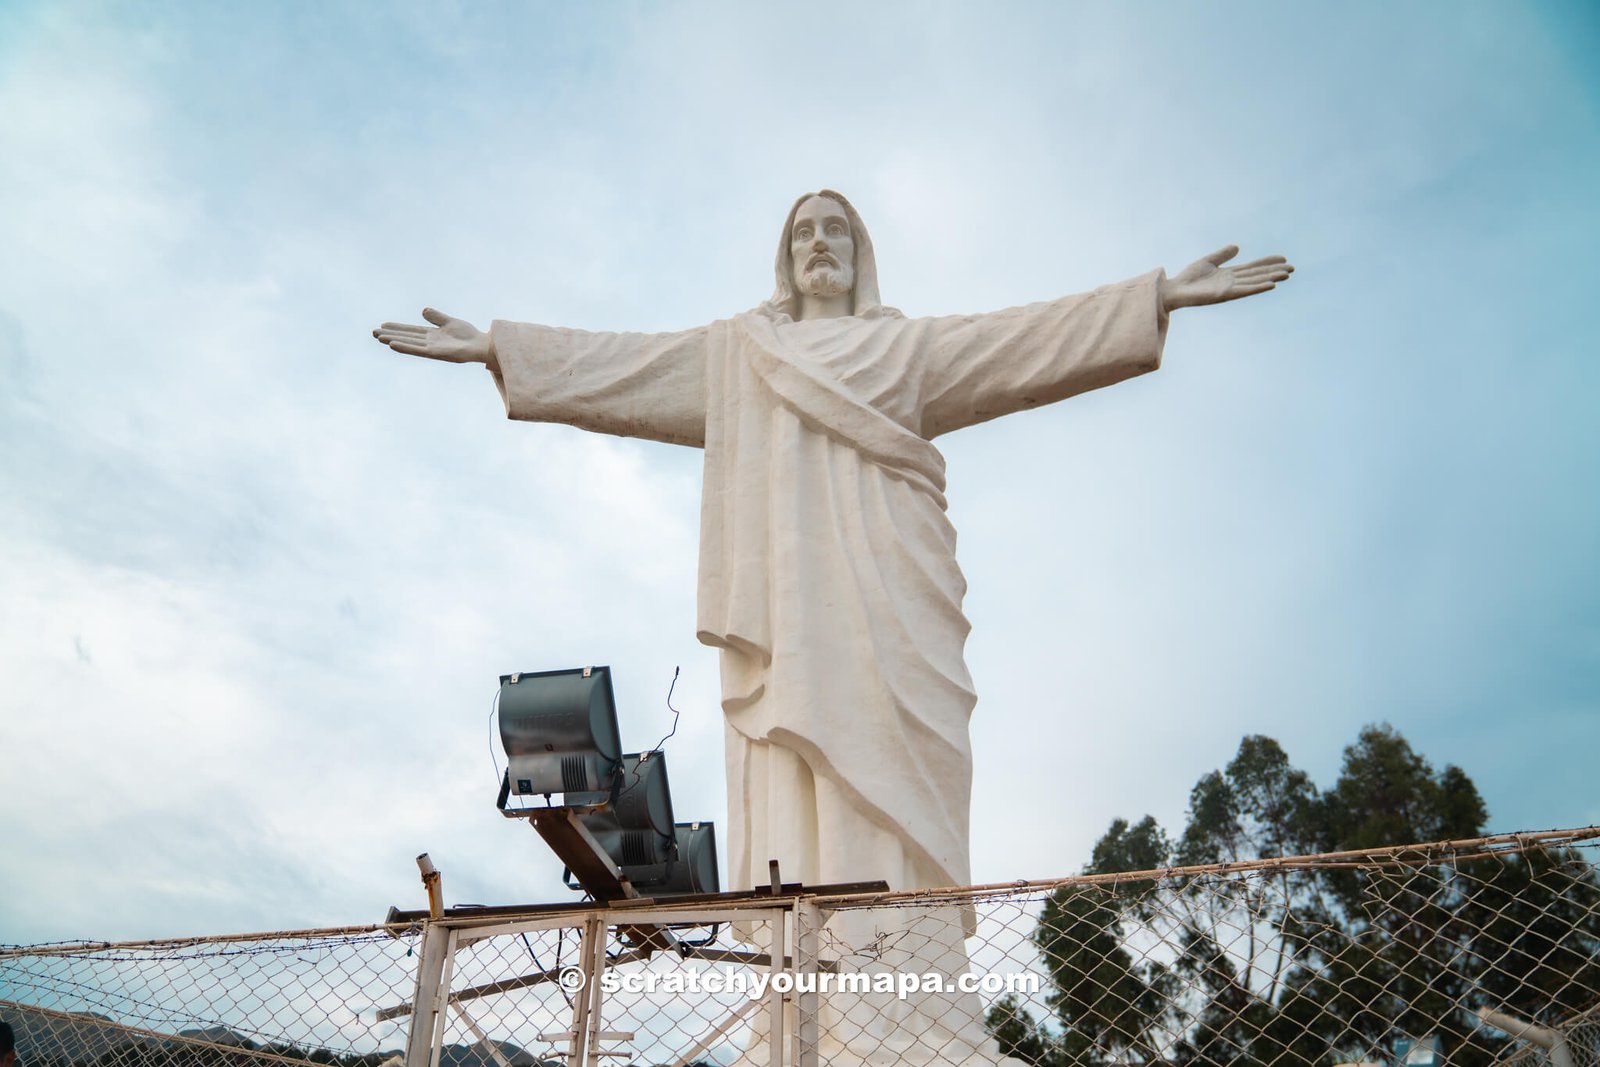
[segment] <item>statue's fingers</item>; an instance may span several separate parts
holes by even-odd
[[[453,317],[435,309],[431,308],[424,308],[422,314],[425,319],[436,326],[443,327],[451,322],[455,321]]]
[[[388,341],[388,346],[395,351],[405,354],[427,357],[435,356],[426,346],[402,341]]]
[[[378,328],[384,332],[401,333],[409,333],[422,336],[432,328],[413,324],[389,322],[385,322]]]
[[[1274,265],[1250,269],[1238,268],[1233,271],[1237,281],[1248,284],[1263,281],[1271,281],[1276,282],[1286,280],[1291,271],[1280,265]]]
[[[1204,261],[1219,266],[1231,259],[1238,254],[1239,248],[1235,245],[1228,245],[1204,257]]]
[[[399,333],[380,329],[374,332],[374,337],[386,344],[393,342],[400,342],[416,344],[427,344],[427,339],[425,335],[409,333]]]
[[[1235,275],[1234,284],[1251,285],[1266,282],[1278,283],[1287,280],[1288,274],[1281,271],[1265,272]]]
[[[1276,284],[1272,282],[1259,282],[1245,285],[1236,285],[1229,290],[1229,299],[1240,298],[1268,291],[1275,288]]]
[[[1282,264],[1287,262],[1284,256],[1280,255],[1274,255],[1259,258],[1248,262],[1236,265],[1233,269],[1238,270],[1247,270],[1255,267]]]

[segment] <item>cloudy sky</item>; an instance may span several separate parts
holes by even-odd
[[[676,666],[682,720],[669,747],[679,817],[724,818],[716,658],[693,640],[699,453],[508,420],[485,372],[391,354],[369,330],[431,304],[464,317],[633,330],[681,329],[749,307],[769,294],[771,252],[790,199],[825,184],[849,193],[873,230],[885,300],[914,315],[993,310],[1185,263],[1228,242],[1295,261],[1292,283],[1248,302],[1178,313],[1159,374],[943,438],[974,630],[967,653],[978,686],[974,872],[980,882],[1073,873],[1114,815],[1181,820],[1190,785],[1255,731],[1275,736],[1324,785],[1363,723],[1391,721],[1433,762],[1466,768],[1502,831],[1600,822],[1593,777],[1600,744],[1600,360],[1592,321],[1600,227],[1600,21],[1585,4],[1097,5],[876,6],[850,16],[747,4],[0,4],[0,943],[191,934],[373,921],[423,900],[412,857],[429,850],[455,903],[562,899],[557,868],[529,829],[497,816],[489,711],[501,672],[611,663],[626,744],[645,748],[672,726],[665,695]]]

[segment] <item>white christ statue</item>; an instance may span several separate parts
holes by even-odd
[[[779,236],[774,297],[752,310],[693,329],[659,334],[594,332],[496,320],[487,332],[430,308],[422,313],[431,326],[385,323],[374,335],[397,352],[454,362],[486,363],[511,417],[704,448],[697,628],[699,640],[720,650],[726,741],[729,880],[733,889],[765,884],[768,860],[779,859],[784,875],[812,884],[882,879],[898,891],[969,883],[970,715],[977,699],[962,655],[969,624],[961,609],[966,584],[955,558],[956,533],[946,515],[944,459],[931,440],[948,432],[1130,378],[1159,366],[1170,311],[1264,293],[1293,272],[1281,255],[1229,266],[1238,248],[1226,247],[1168,278],[1161,270],[1081,295],[979,315],[909,318],[881,303],[873,247],[861,219],[845,197],[826,189],[797,199]],[[885,1062],[888,1044],[936,1027],[946,1042],[938,1063],[995,1060],[966,1000],[893,1006],[875,1022],[877,1053],[835,1057]]]

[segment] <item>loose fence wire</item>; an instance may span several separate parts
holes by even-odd
[[[1412,1065],[1600,1067],[1600,827],[1358,852],[930,891],[812,899],[817,909],[791,907],[782,949],[797,976],[781,1022],[785,1063],[814,1048],[819,1064],[996,1063],[1003,1055],[1040,1067],[1158,1064]],[[376,1067],[405,1048],[422,942],[416,927],[397,926],[114,944],[73,944],[0,949],[0,1016],[16,1028],[23,1067],[239,1067],[269,1061]],[[573,1018],[573,992],[554,978],[579,961],[579,928],[595,913],[608,923],[602,1048],[616,1063],[769,1063],[773,997],[747,992],[770,971],[771,902],[733,922],[684,922],[673,931],[692,951],[647,951],[619,911],[562,913],[555,929],[480,927],[452,958],[439,1067],[526,1067],[562,1059]],[[854,987],[806,993],[850,975]],[[973,990],[952,988],[963,973]]]

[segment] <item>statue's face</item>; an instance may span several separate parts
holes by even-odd
[[[849,293],[854,287],[854,244],[849,224],[842,205],[828,197],[812,196],[802,203],[796,212],[790,238],[790,249],[794,283],[798,291],[817,296],[836,296]]]

